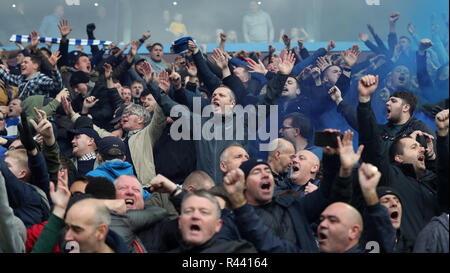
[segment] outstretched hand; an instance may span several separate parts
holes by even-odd
[[[56,187],[53,182],[50,182],[50,196],[54,205],[53,214],[57,216],[62,219],[64,218],[65,211],[71,195],[68,186],[68,173],[67,169],[61,169],[58,173],[58,181]]]
[[[279,72],[284,75],[288,75],[291,73],[295,63],[295,57],[293,52],[291,51],[290,51],[286,53],[288,54],[281,54],[284,55],[279,57],[281,57],[281,61],[278,65]]]
[[[68,20],[66,19],[61,19],[58,25],[62,39],[66,38],[71,32],[72,31],[72,27],[69,28],[68,24]]]

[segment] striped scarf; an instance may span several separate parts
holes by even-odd
[[[71,38],[73,39],[68,39],[69,43],[69,45],[81,45],[85,46],[98,45],[108,45],[112,43],[111,41],[99,40],[76,39],[75,39]],[[24,43],[27,42],[31,42],[31,39],[29,35],[23,35],[13,34],[10,39],[10,42],[20,42]],[[59,44],[61,39],[62,38],[46,37],[39,37],[40,43],[46,43]]]

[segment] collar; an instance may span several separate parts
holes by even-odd
[[[142,130],[144,128],[140,128],[138,129],[133,130],[129,132],[128,131],[127,138],[128,138],[136,134]]]
[[[87,161],[96,159],[96,154],[95,152],[92,152],[88,153],[78,158],[79,161]]]

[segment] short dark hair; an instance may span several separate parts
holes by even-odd
[[[406,36],[401,36],[400,35],[399,40],[402,39],[406,39],[410,42],[411,42],[410,38]]]
[[[306,139],[308,139],[311,135],[311,124],[309,118],[307,117],[303,114],[297,112],[293,112],[285,116],[283,120],[285,120],[289,118],[292,120],[291,126],[295,128],[299,128],[300,130],[300,135]]]
[[[99,199],[116,199],[116,192],[115,187],[113,182],[107,178],[103,177],[97,177],[87,176],[88,181],[89,181],[85,189],[85,193],[88,194],[92,195],[94,198]]]
[[[32,62],[32,63],[37,64],[38,64],[38,69],[39,71],[42,63],[42,59],[39,56],[34,54],[31,54],[27,57],[31,57],[30,58]]]
[[[149,52],[150,51],[152,51],[154,47],[158,45],[159,46],[162,48],[164,48],[162,44],[158,42],[155,43],[150,46]]]
[[[404,147],[405,145],[400,141],[405,138],[410,138],[410,136],[402,136],[404,137],[399,137],[395,139],[389,148],[389,157],[392,163],[393,162],[395,161],[395,156],[398,155],[402,155],[403,153]]]
[[[50,55],[51,57],[52,53],[49,49],[45,47],[43,47],[39,48],[40,51],[44,51],[49,55]]]
[[[417,97],[413,94],[409,92],[402,90],[401,91],[397,91],[391,94],[390,97],[395,97],[399,98],[403,100],[405,104],[409,104],[410,106],[409,112],[412,117],[418,101]]]
[[[75,57],[75,58],[73,62],[73,66],[78,63],[79,59],[84,56],[89,58],[89,56],[85,53],[81,53],[79,54]]]

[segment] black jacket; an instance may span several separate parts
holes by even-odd
[[[324,177],[318,190],[304,197],[296,197],[292,195],[284,195],[280,197],[274,197],[271,202],[271,206],[253,207],[247,204],[240,208],[234,210],[234,221],[239,230],[240,235],[245,239],[251,242],[259,252],[270,253],[296,253],[300,252],[309,253],[318,253],[317,243],[310,225],[316,221],[319,217],[321,212],[330,204],[330,200],[335,201],[344,201],[340,198],[331,193],[336,189],[330,190],[334,186],[332,182],[335,179],[339,166],[337,157],[332,157],[324,156]],[[280,217],[276,215],[267,215],[272,211],[280,212],[290,219],[292,226],[295,230],[287,231],[282,229],[290,227],[279,223],[274,223],[270,221]],[[288,238],[282,239],[287,233],[294,234],[295,238]],[[351,183],[346,183],[349,188]],[[265,214],[262,210],[267,210]]]
[[[217,236],[213,236],[210,240],[203,244],[198,246],[187,245],[183,243],[180,247],[170,252],[171,253],[257,253],[257,252],[253,245],[246,241],[241,240],[237,241],[226,241],[226,242],[218,240]]]
[[[114,126],[109,123],[113,118],[114,112],[123,102],[116,88],[108,89],[102,82],[97,82],[92,90],[88,92],[87,97],[91,96],[95,96],[99,101],[90,109],[88,113],[92,115],[93,121],[94,124],[106,130],[112,131]],[[81,112],[83,106],[83,102],[85,98],[80,94],[73,100],[72,105],[75,112]]]
[[[386,148],[379,137],[380,133],[375,117],[369,103],[359,103],[358,109],[359,143],[365,146],[362,157],[363,161],[377,166],[382,175],[379,186],[389,186],[397,190],[403,197],[402,201],[404,210],[404,216],[402,220],[402,229],[409,238],[415,239],[420,230],[430,221],[432,217],[440,214],[440,209],[438,203],[438,189],[439,179],[437,175],[427,169],[421,178],[417,179],[412,164],[395,164],[391,163],[388,157]]]
[[[380,136],[388,148],[395,138],[406,136],[417,130],[425,132],[434,136],[435,138],[435,134],[431,128],[426,124],[420,120],[416,119],[415,117],[411,117],[405,124],[403,124],[400,130],[394,134],[392,131],[395,126],[389,122],[385,124],[379,124],[380,130]],[[344,117],[347,122],[353,129],[358,130],[358,124],[357,115],[356,111],[353,106],[343,100],[337,107],[337,111]],[[418,142],[422,144],[426,148],[426,142],[425,138],[419,137]]]
[[[437,217],[433,217],[430,222],[419,234],[416,240],[413,252],[418,253],[449,253],[449,215],[445,213]]]

